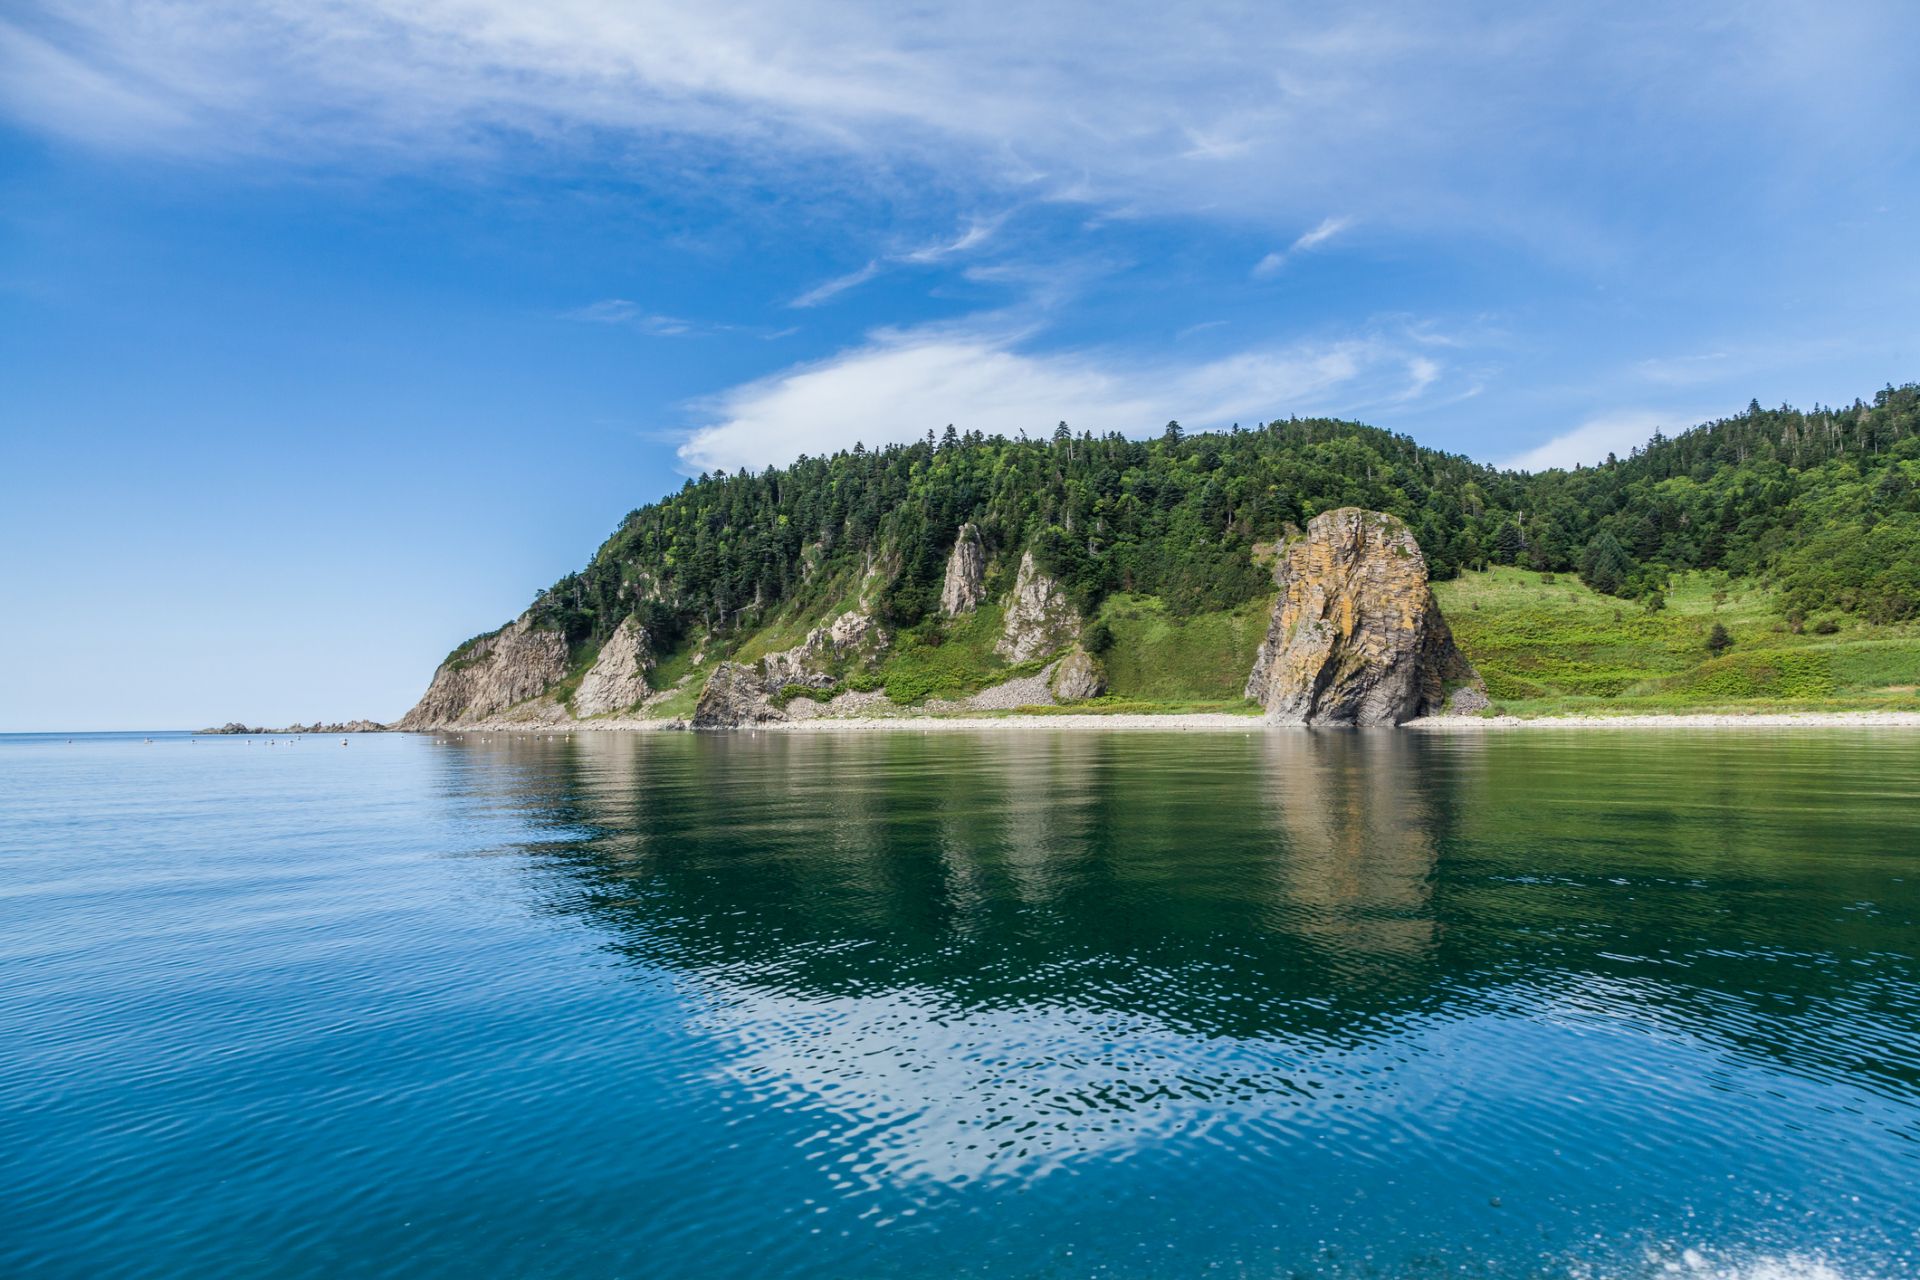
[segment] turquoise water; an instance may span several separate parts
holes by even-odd
[[[12,1276],[1555,1276],[1869,1277],[1920,1271],[1920,734],[1607,732],[1440,736],[1387,733],[581,736],[569,741],[387,737],[261,741],[129,736],[0,738],[0,1274]]]

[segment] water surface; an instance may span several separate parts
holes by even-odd
[[[1920,734],[1826,731],[1420,735],[1403,733],[710,735],[262,740],[125,736],[0,738],[0,1274],[60,1276],[1655,1276],[1901,1276],[1920,1263]]]

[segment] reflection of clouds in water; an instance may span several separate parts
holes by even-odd
[[[750,988],[715,991],[694,1026],[722,1034],[740,1047],[724,1070],[762,1105],[827,1114],[835,1124],[821,1132],[817,1153],[834,1185],[849,1193],[884,1183],[958,1186],[983,1180],[1036,1178],[1086,1158],[1116,1160],[1167,1139],[1205,1143],[1225,1129],[1234,1143],[1269,1147],[1300,1138],[1326,1121],[1331,1111],[1352,1109],[1369,1085],[1329,1050],[1316,1046],[1186,1036],[1133,1013],[1065,1008],[954,1009],[932,992],[904,988],[880,997],[851,996],[799,999]]]

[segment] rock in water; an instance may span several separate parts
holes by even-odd
[[[571,704],[575,717],[585,718],[628,709],[645,699],[649,692],[646,677],[653,664],[648,632],[630,615],[622,621],[603,645],[595,661],[582,678]]]
[[[1012,594],[1006,608],[1003,634],[995,650],[1010,663],[1021,663],[1056,650],[1073,640],[1079,628],[1079,618],[1066,594],[1054,580],[1038,570],[1030,550],[1022,556]]]
[[[537,627],[528,613],[512,623],[457,650],[438,668],[423,699],[393,727],[404,731],[454,726],[463,721],[477,721],[542,694],[567,673],[568,655],[565,639],[558,631]]]
[[[1433,597],[1423,556],[1408,526],[1393,516],[1349,507],[1322,513],[1309,523],[1306,536],[1289,545],[1274,574],[1282,593],[1246,688],[1246,696],[1263,704],[1270,719],[1284,723],[1357,726],[1396,725],[1415,717],[1442,712],[1455,691],[1472,690],[1484,697],[1479,678],[1457,647]]]
[[[973,611],[984,599],[985,556],[977,527],[969,522],[961,526],[947,563],[940,607],[943,615],[950,617]]]

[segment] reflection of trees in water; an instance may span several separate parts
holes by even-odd
[[[1304,732],[1169,738],[1100,734],[611,737],[465,749],[472,798],[508,789],[540,826],[571,838],[537,846],[549,907],[589,916],[633,959],[799,1001],[909,991],[959,1013],[1026,1008],[1114,1013],[1200,1036],[1373,1038],[1406,1021],[1549,1002],[1717,1041],[1821,1077],[1850,1077],[1899,1094],[1916,1090],[1914,886],[1890,881],[1887,840],[1920,820],[1920,802],[1874,781],[1918,756],[1856,758],[1832,740],[1712,740],[1611,735],[1575,739]],[[1889,1028],[1863,1056],[1862,1021]],[[1870,803],[1843,794],[1878,787]]]

